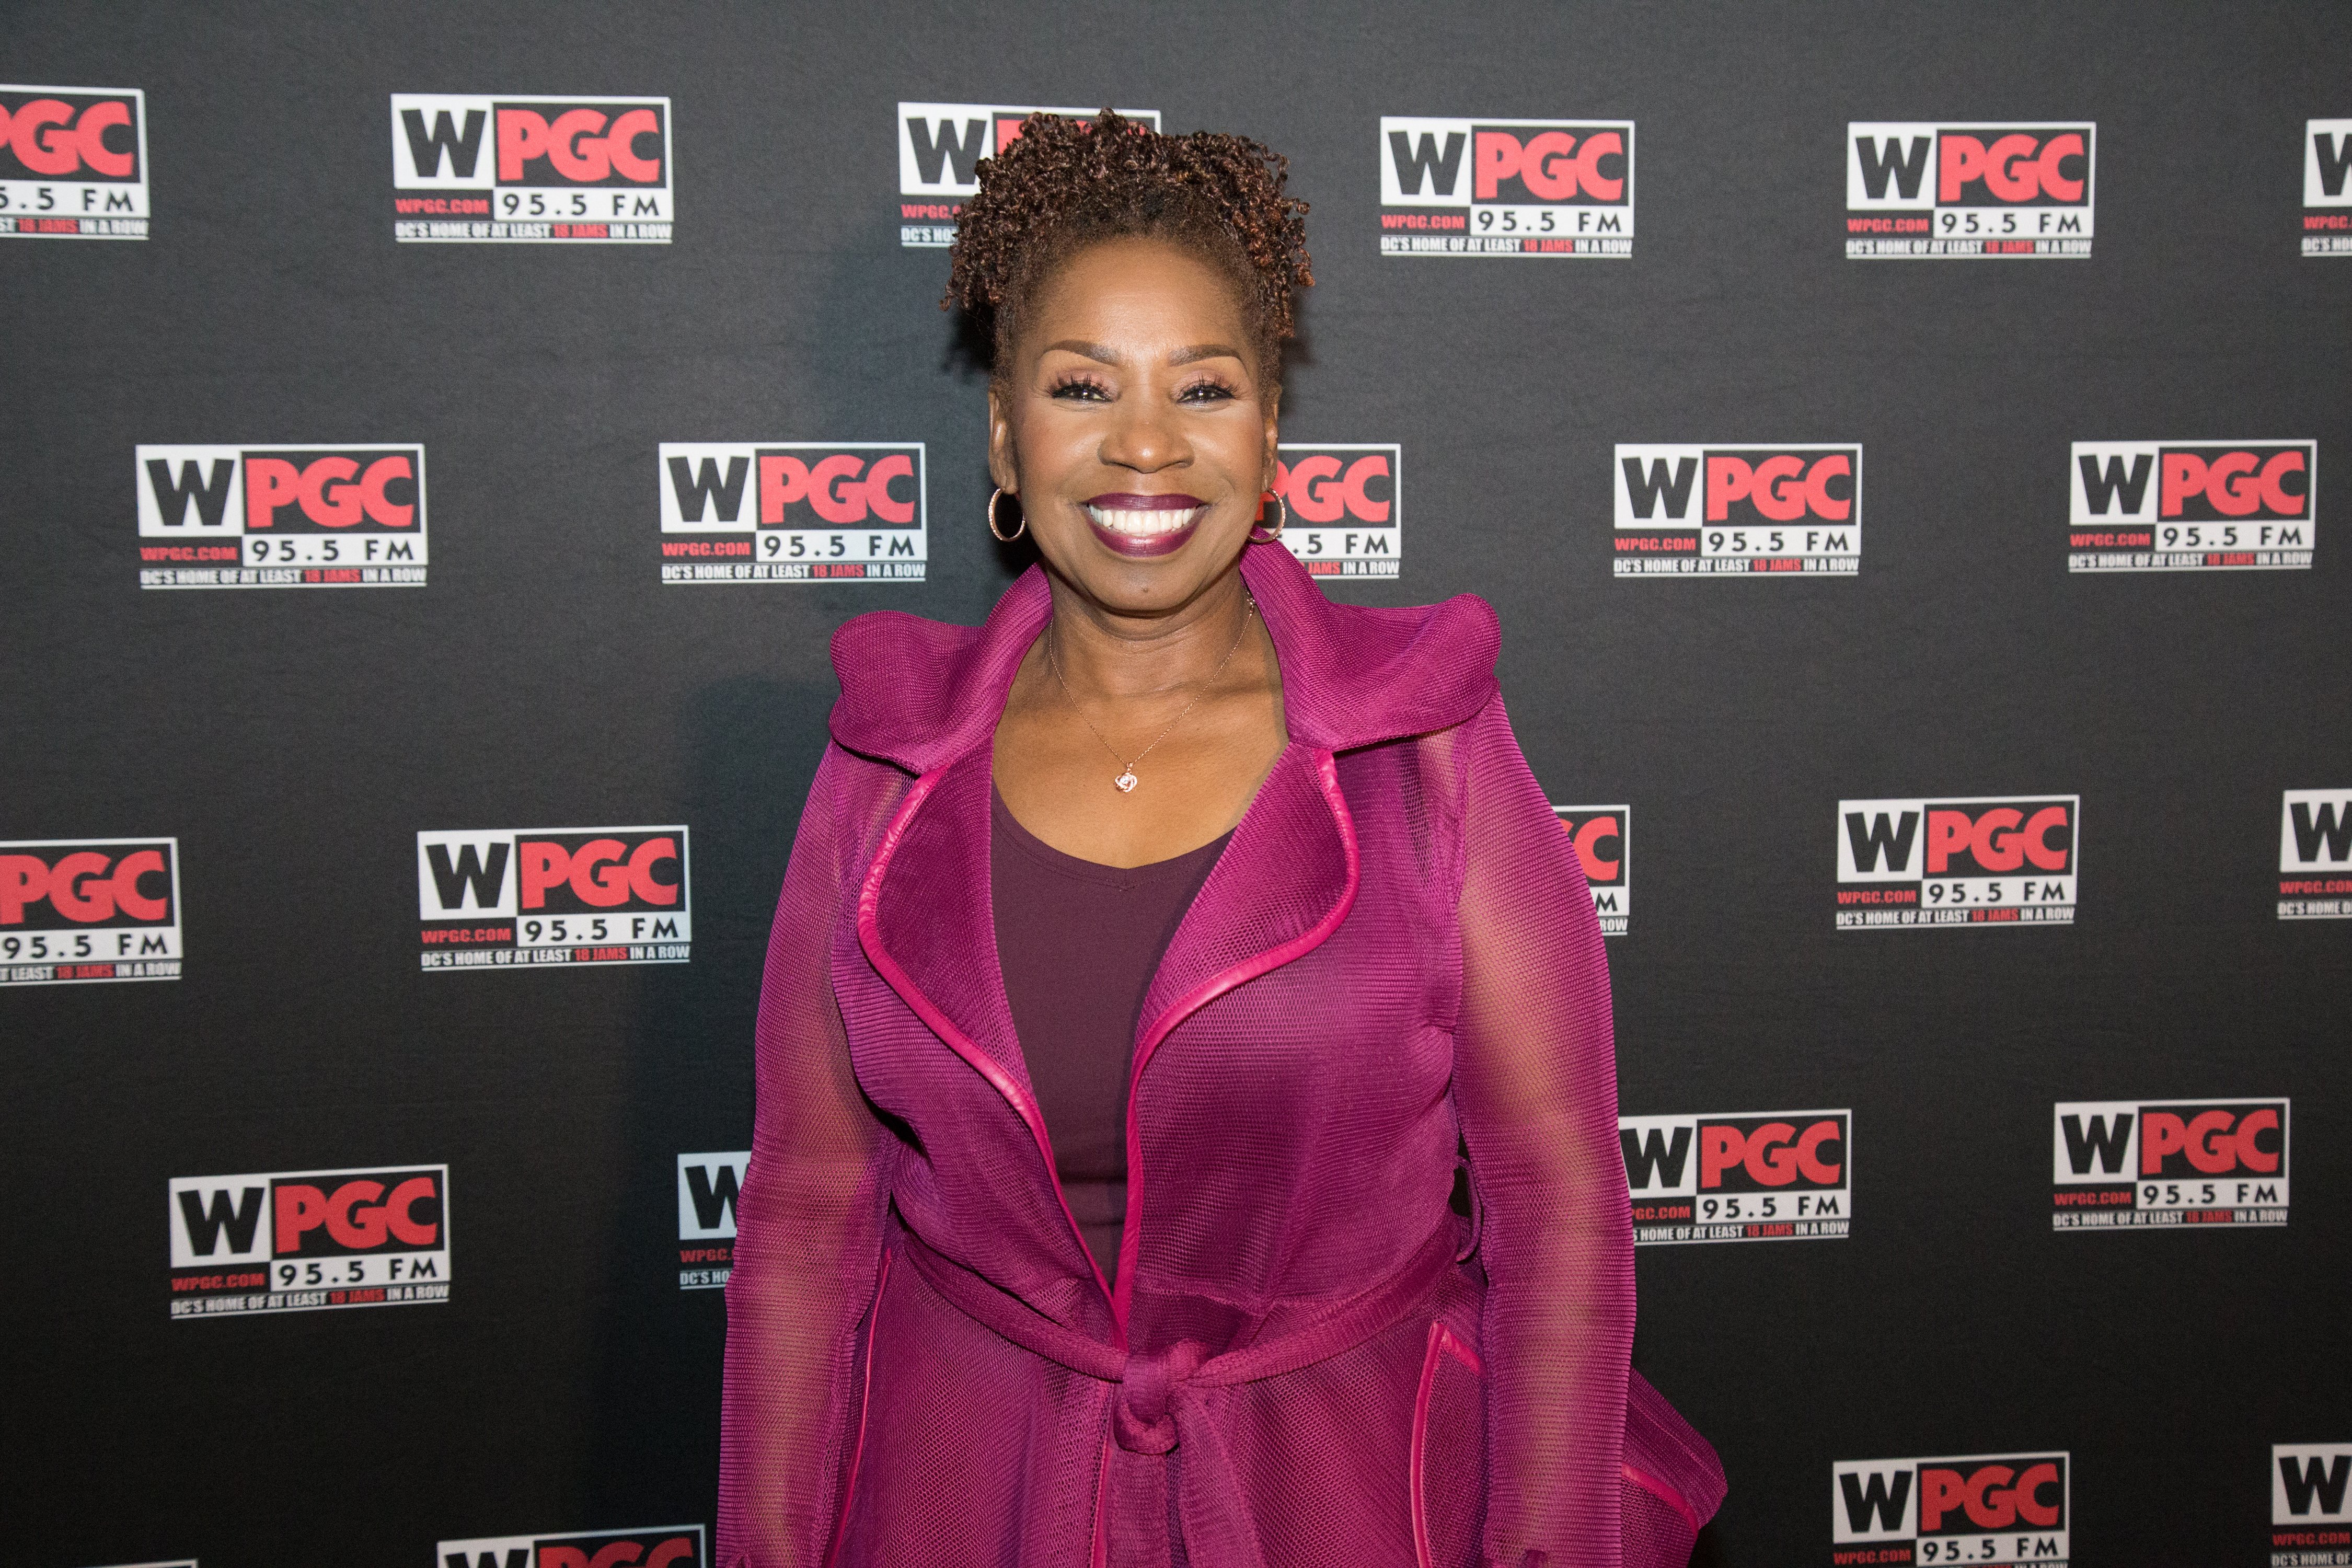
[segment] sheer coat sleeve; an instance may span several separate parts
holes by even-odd
[[[855,1082],[829,963],[854,857],[862,841],[852,772],[863,765],[829,745],[801,819],[771,935],[757,1018],[757,1101],[751,1162],[737,1202],[738,1233],[729,1284],[716,1562],[727,1568],[816,1568],[831,1546],[844,1465],[844,1416],[858,1327],[874,1294],[888,1185],[886,1168],[889,1141]]]
[[[1527,766],[1497,697],[1454,733],[1464,858],[1459,908],[1463,973],[1454,1087],[1482,1215],[1480,1249],[1489,1282],[1481,1330],[1487,1385],[1488,1487],[1482,1561],[1495,1568],[1619,1568],[1622,1445],[1634,1303],[1631,1216],[1619,1140],[1611,999],[1601,937],[1575,850]]]

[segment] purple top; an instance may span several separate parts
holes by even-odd
[[[1000,963],[1014,1028],[1052,1146],[1055,1168],[1075,1220],[1107,1279],[1115,1282],[1127,1198],[1126,1102],[1135,1039],[1147,992],[1171,938],[1232,834],[1171,859],[1123,869],[1072,857],[1050,847],[1024,828],[992,786],[991,892]]]

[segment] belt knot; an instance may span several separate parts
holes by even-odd
[[[1138,1454],[1164,1455],[1176,1447],[1179,1435],[1170,1406],[1178,1389],[1204,1361],[1203,1346],[1185,1340],[1161,1351],[1129,1354],[1122,1371],[1113,1414],[1114,1436],[1120,1447]]]

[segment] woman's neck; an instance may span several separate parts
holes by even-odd
[[[1249,627],[1251,602],[1237,569],[1215,579],[1190,602],[1153,616],[1131,616],[1107,611],[1059,579],[1052,577],[1053,615],[1045,634],[1059,677],[1076,698],[1109,702],[1157,699],[1178,689],[1197,689],[1224,665]]]

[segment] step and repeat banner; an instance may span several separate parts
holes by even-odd
[[[875,608],[975,623],[1029,558],[984,532],[984,370],[940,300],[957,206],[1035,106],[1253,134],[1290,156],[1317,269],[1283,409],[1284,540],[1338,599],[1390,605],[1476,592],[1501,613],[1505,695],[1608,933],[1642,1316],[1635,1362],[1720,1448],[1733,1488],[1699,1560],[1730,1564],[2352,1564],[2352,1374],[2341,1352],[2352,1186],[2352,558],[2329,484],[2352,447],[2352,14],[2328,4],[1248,8],[507,5],[43,5],[0,36],[0,1161],[23,1269],[2,1306],[12,1563],[706,1568],[726,1282],[751,1123],[752,1016],[766,926],[834,692],[828,636]]]

